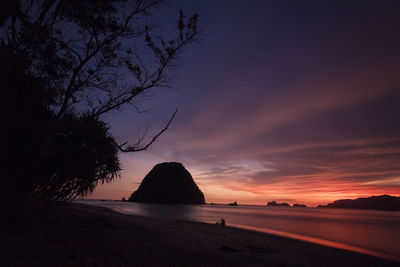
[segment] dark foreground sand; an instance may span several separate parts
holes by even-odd
[[[356,253],[271,235],[217,225],[177,221],[165,219],[157,219],[120,214],[104,208],[79,204],[71,204],[58,207],[50,218],[38,222],[34,220],[28,228],[25,226],[18,230],[9,230],[2,229],[1,255],[0,262],[1,266],[399,266],[400,264],[382,259]]]

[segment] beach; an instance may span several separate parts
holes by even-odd
[[[5,266],[398,266],[398,263],[375,257],[348,251],[258,232],[226,226],[166,219],[145,217],[121,214],[106,208],[73,203],[56,207],[48,218],[39,220],[33,218],[28,227],[3,229],[0,265]]]

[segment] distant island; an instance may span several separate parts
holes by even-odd
[[[293,207],[303,208],[308,207],[306,205],[302,204],[293,204],[292,208]]]
[[[134,192],[133,192],[128,201],[135,202],[166,204],[205,204],[204,194],[200,190],[194,181],[191,175],[181,163],[175,162],[165,162],[156,165],[144,178],[138,189]]]
[[[275,201],[270,201],[272,202],[268,202],[266,206],[273,207],[278,206],[285,207],[289,207],[291,206],[287,203],[278,203]]]
[[[291,207],[289,203],[278,203],[275,201],[270,201],[272,202],[268,202],[266,206],[271,207]],[[299,208],[306,208],[307,206],[303,204],[299,204],[295,203],[292,207]]]
[[[387,195],[383,195],[379,196],[374,196],[366,198],[350,199],[345,199],[337,200],[333,202],[326,205],[319,205],[318,208],[336,208],[359,209],[383,210],[400,211],[400,197],[398,197]]]
[[[236,201],[232,203],[227,204],[229,205],[227,206],[238,206],[238,204]]]

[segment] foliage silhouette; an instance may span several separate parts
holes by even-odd
[[[51,132],[51,144],[48,145],[49,150],[42,158],[44,168],[40,168],[41,172],[36,175],[40,178],[34,192],[43,199],[47,198],[59,200],[68,200],[92,192],[98,182],[109,182],[116,178],[120,170],[120,166],[117,153],[119,149],[113,144],[113,139],[109,134],[107,125],[103,122],[91,116],[71,114],[67,114],[60,119],[56,121]]]
[[[1,192],[0,196],[2,200],[15,201],[15,200],[24,201],[33,191],[36,177],[33,170],[46,135],[50,129],[51,111],[47,108],[51,102],[51,97],[48,90],[42,85],[39,79],[33,78],[25,73],[26,63],[23,57],[17,56],[8,47],[0,46],[0,78],[3,95],[0,99],[0,119],[3,125],[2,138],[2,146],[6,153],[2,159],[3,166],[2,171],[3,173],[0,186]]]
[[[9,191],[4,196],[10,197],[23,194],[23,198],[42,200],[68,200],[90,193],[98,183],[109,182],[118,177],[121,169],[117,152],[135,152],[147,149],[168,127],[175,115],[176,111],[163,129],[145,144],[145,135],[132,145],[117,142],[109,131],[109,127],[101,117],[109,112],[129,107],[139,108],[139,104],[152,90],[169,87],[170,76],[169,69],[186,46],[197,37],[197,14],[186,18],[181,10],[178,19],[176,35],[163,38],[160,33],[164,30],[163,25],[154,25],[154,15],[164,1],[154,0],[117,0],[27,1],[5,1],[1,3],[0,26],[1,73],[3,98],[1,120],[6,126],[4,143],[8,154],[4,163],[10,166],[3,180],[2,191]]]
[[[83,114],[68,113],[59,119],[55,119],[53,113],[49,107],[52,97],[39,80],[25,74],[24,68],[19,57],[13,55],[11,51],[5,47],[0,47],[0,57],[6,60],[1,62],[1,79],[6,82],[1,86],[5,89],[1,105],[1,120],[7,124],[3,145],[8,153],[3,162],[7,167],[3,169],[5,173],[1,186],[3,198],[9,201],[44,200],[68,200],[80,195],[84,195],[92,191],[98,182],[108,182],[116,178],[120,169],[118,158],[118,151],[105,123],[94,117]]]

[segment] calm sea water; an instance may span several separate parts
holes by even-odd
[[[275,234],[316,243],[355,251],[400,261],[400,212],[344,209],[289,208],[285,207],[272,207],[243,205],[235,207],[224,205],[162,205],[107,201],[84,200],[76,202],[106,207],[122,213],[136,215],[160,218],[168,218],[209,223],[219,222],[221,218],[225,219],[227,225],[269,233]]]

